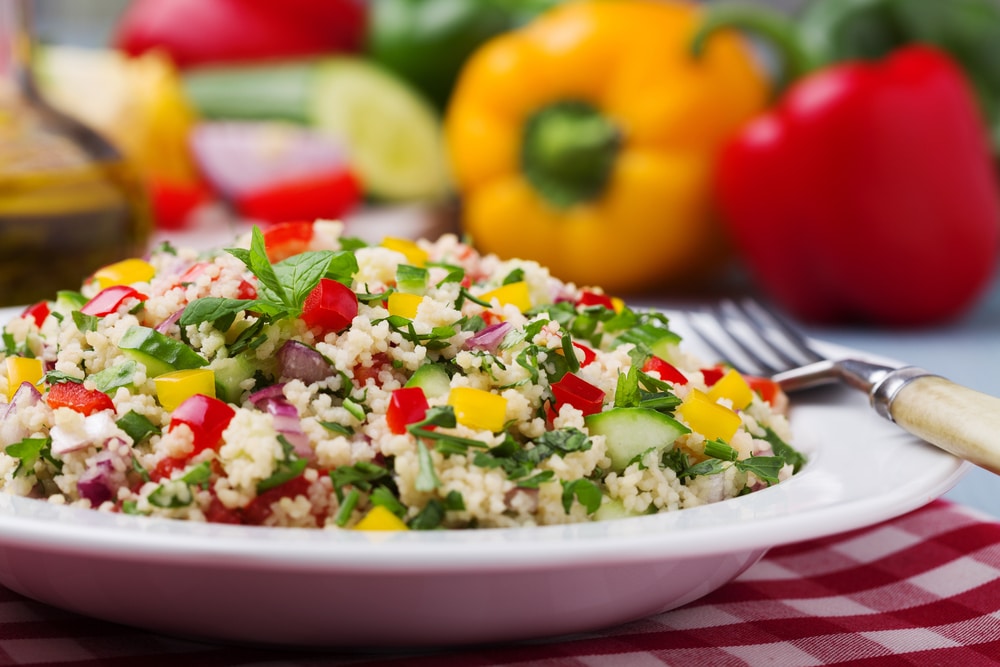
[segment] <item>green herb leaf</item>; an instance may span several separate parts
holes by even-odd
[[[792,465],[794,472],[798,472],[802,466],[806,461],[806,457],[800,452],[787,443],[769,427],[765,427],[765,440],[771,444],[772,450],[775,455],[782,458],[786,463]]]
[[[98,390],[106,393],[110,393],[119,388],[129,386],[133,383],[135,374],[137,367],[137,363],[133,360],[128,360],[120,364],[107,368],[92,375],[90,377]]]
[[[18,465],[14,472],[15,477],[33,474],[35,465],[39,459],[43,457],[43,453],[51,447],[51,439],[47,438],[28,438],[12,444],[5,447],[4,451],[10,456],[19,460]]]
[[[375,506],[381,506],[387,509],[398,517],[402,518],[406,513],[406,508],[392,492],[384,486],[379,486],[373,490],[368,500]]]
[[[49,384],[57,384],[65,382],[72,382],[78,384],[82,384],[84,381],[78,377],[70,375],[64,372],[54,370],[52,371],[48,371],[41,382]]]
[[[775,484],[779,482],[778,474],[781,468],[785,465],[785,461],[782,457],[776,456],[765,457],[761,456],[755,456],[743,460],[737,461],[733,464],[740,470],[746,472],[751,472],[760,479],[769,484]]]
[[[721,440],[707,440],[704,445],[704,452],[705,456],[726,461],[736,461],[738,457],[738,452],[728,444]]]
[[[161,432],[159,428],[152,423],[149,419],[133,410],[131,410],[116,421],[116,425],[126,433],[132,440],[133,444],[137,445],[150,436]]]
[[[328,472],[339,500],[343,502],[342,489],[347,486],[351,486],[366,492],[370,491],[376,482],[381,482],[390,478],[390,471],[381,465],[371,462],[361,461],[353,465],[336,467]]]
[[[360,492],[356,489],[351,489],[346,496],[340,503],[334,518],[335,525],[342,527],[347,524],[360,498]]]
[[[562,482],[563,489],[562,498],[562,503],[565,511],[568,515],[571,510],[574,498],[584,506],[588,514],[592,514],[600,507],[602,500],[602,494],[599,486],[590,480],[584,479],[577,479],[575,480]]]
[[[640,405],[641,399],[639,389],[637,370],[632,366],[624,373],[619,374],[617,382],[614,403],[615,407],[636,407]]]

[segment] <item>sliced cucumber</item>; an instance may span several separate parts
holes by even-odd
[[[626,509],[620,499],[605,496],[600,507],[592,516],[593,520],[600,521],[611,520],[636,516],[640,516],[643,514]]]
[[[612,462],[612,470],[619,472],[625,469],[632,460],[650,449],[655,449],[661,453],[671,450],[676,439],[690,430],[672,417],[651,409],[650,408],[616,408],[588,416],[585,421],[590,434],[605,436],[609,456]]]
[[[443,196],[449,187],[440,119],[430,103],[400,79],[373,63],[356,58],[338,58],[321,61],[316,72],[309,114],[313,126],[346,142],[351,162],[358,171],[367,190],[382,198],[392,200],[432,199]]]
[[[185,344],[147,327],[131,326],[120,339],[118,346],[126,355],[145,366],[148,377],[156,377],[170,371],[200,368],[207,365],[208,361]]]
[[[215,374],[217,397],[229,403],[240,404],[244,391],[239,384],[252,377],[257,369],[244,354],[233,357],[216,359],[209,365]]]
[[[450,390],[450,379],[446,370],[442,366],[433,363],[429,363],[419,367],[405,384],[406,387],[418,387],[422,388],[426,397],[431,398],[436,398],[446,395]]]

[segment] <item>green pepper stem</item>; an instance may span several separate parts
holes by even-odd
[[[524,130],[521,158],[522,168],[527,178],[546,201],[559,208],[567,208],[580,202],[594,199],[600,195],[608,181],[621,143],[621,132],[613,122],[588,103],[573,101],[561,101],[540,109],[528,121]]]
[[[745,3],[734,2],[711,5],[706,11],[705,18],[694,36],[691,46],[692,53],[696,58],[701,57],[711,36],[722,30],[733,29],[741,30],[762,41],[777,58],[777,70],[773,83],[775,97],[789,85],[817,67],[818,63],[803,45],[794,20],[780,12]]]

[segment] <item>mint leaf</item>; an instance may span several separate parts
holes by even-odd
[[[734,465],[740,470],[746,472],[751,472],[760,479],[769,484],[774,484],[779,482],[778,473],[785,464],[785,460],[781,457],[777,456],[766,457],[760,456],[750,457],[750,458],[734,462]]]
[[[334,254],[329,251],[306,251],[292,256],[274,265],[273,269],[276,278],[282,287],[282,291],[277,293],[288,310],[296,316],[301,312],[305,299],[318,284],[321,278],[325,276]]]
[[[592,481],[585,479],[578,479],[571,481],[562,481],[563,490],[562,497],[562,502],[565,512],[568,514],[571,510],[574,498],[584,506],[588,514],[595,512],[600,507],[602,500],[602,493],[599,487]]]
[[[438,477],[435,470],[433,460],[428,449],[422,440],[418,440],[417,444],[418,450],[418,473],[415,482],[415,488],[419,491],[431,491],[441,485],[440,479]]]
[[[90,377],[99,391],[109,393],[120,387],[126,387],[132,384],[137,367],[137,363],[133,360],[129,360],[115,366],[107,368],[92,375]]]

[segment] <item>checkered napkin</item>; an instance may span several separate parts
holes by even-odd
[[[964,667],[1000,664],[1000,523],[959,505],[939,500],[903,517],[870,528],[775,549],[734,582],[684,608],[608,630],[543,641],[435,653],[368,655],[286,653],[191,643],[158,636],[61,612],[0,589],[0,665],[143,665],[308,667],[314,665],[404,665],[408,667],[523,665],[561,666],[744,665],[960,665]]]

